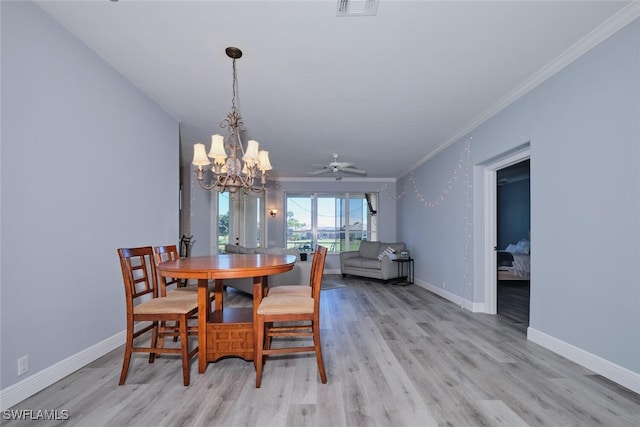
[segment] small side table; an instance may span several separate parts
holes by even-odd
[[[407,271],[406,280],[402,280],[395,283],[394,284],[402,285],[406,285],[413,284],[414,280],[413,272],[414,260],[413,258],[397,258],[392,261],[397,263],[398,267],[398,276],[403,278],[404,269],[404,265],[407,264]]]

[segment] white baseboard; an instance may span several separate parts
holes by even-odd
[[[125,330],[115,335],[59,362],[4,389],[0,390],[0,411],[3,411],[15,405],[101,357],[125,343]],[[531,341],[542,346],[611,380],[635,392],[640,394],[640,374],[636,373],[602,358],[530,327],[527,331],[527,338]],[[461,297],[426,282],[416,282],[415,284],[436,294],[468,310],[475,312],[482,312],[482,303],[473,303]]]
[[[28,377],[23,380],[4,389],[0,390],[0,412],[8,409],[72,373],[94,361],[125,343],[126,335],[125,330],[59,362]]]
[[[527,333],[527,339],[548,349],[617,383],[637,393],[640,393],[640,374],[615,364],[607,360],[537,330],[529,326]]]
[[[551,336],[543,333],[533,328],[529,327],[527,331],[527,339],[552,351],[625,387],[637,393],[640,393],[640,374],[615,364],[609,361]],[[415,284],[448,300],[461,307],[474,312],[484,312],[484,303],[474,303],[450,292],[426,282],[416,281]]]
[[[463,308],[472,312],[484,312],[484,303],[475,303],[466,299],[427,282],[417,280],[413,283],[427,290],[446,299]]]

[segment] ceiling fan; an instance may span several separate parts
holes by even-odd
[[[347,173],[359,175],[365,175],[367,174],[366,170],[358,169],[354,167],[356,165],[352,162],[344,162],[338,161],[339,154],[333,154],[333,160],[329,163],[325,165],[313,165],[318,169],[313,171],[308,172],[308,175],[314,176],[329,172],[332,172],[337,180],[342,179],[342,172]]]

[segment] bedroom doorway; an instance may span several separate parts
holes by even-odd
[[[490,314],[498,314],[498,242],[497,238],[498,234],[497,206],[498,192],[498,171],[530,159],[530,150],[528,142],[527,144],[510,151],[499,157],[495,158],[483,166],[483,207],[484,215],[483,245],[484,259],[483,266],[484,286],[484,312]]]
[[[502,316],[514,323],[521,325],[526,330],[529,324],[530,294],[530,165],[530,158],[514,164],[497,170],[496,205],[497,257],[497,314]]]

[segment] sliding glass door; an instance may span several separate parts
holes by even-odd
[[[212,246],[217,248],[218,253],[224,252],[225,245],[229,243],[249,247],[263,246],[264,240],[264,214],[263,210],[264,202],[264,193],[254,194],[237,194],[235,199],[231,199],[228,192],[223,193],[217,193],[216,206],[212,210],[215,214],[213,219]]]

